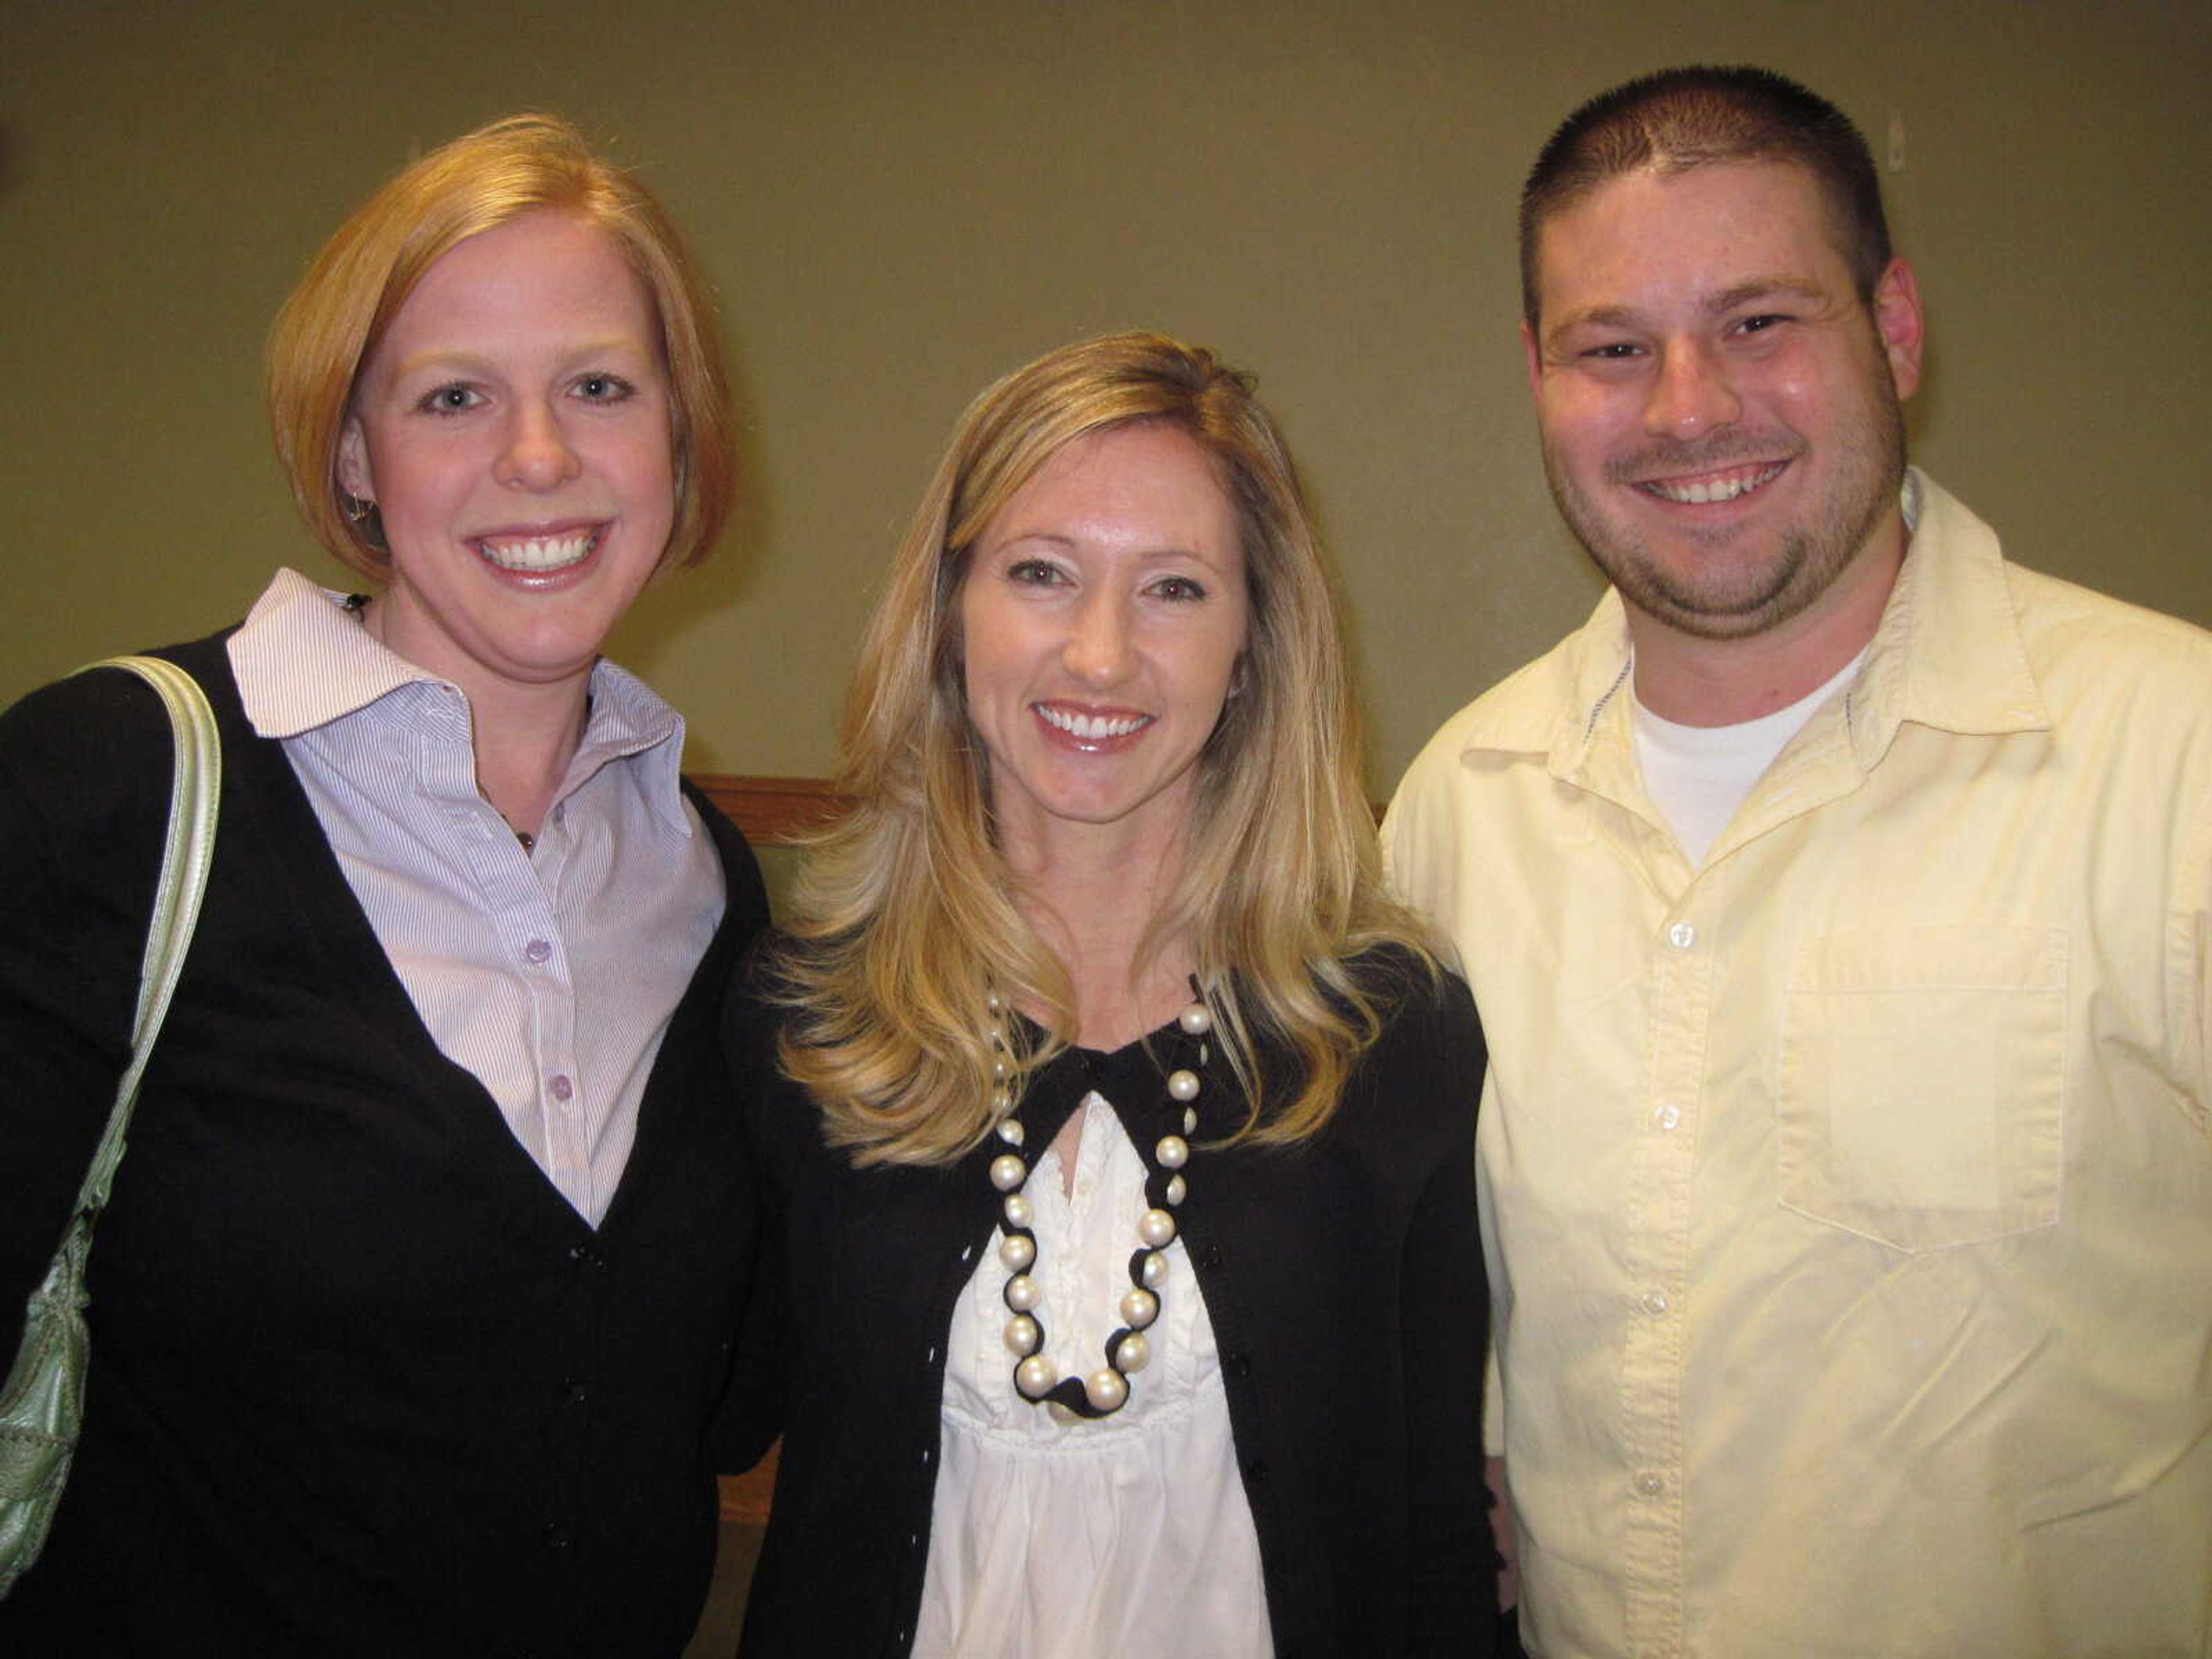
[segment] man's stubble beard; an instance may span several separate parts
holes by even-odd
[[[1561,467],[1547,434],[1541,436],[1546,474],[1561,516],[1591,558],[1630,605],[1686,636],[1711,640],[1753,638],[1790,621],[1824,594],[1862,550],[1899,494],[1905,465],[1905,436],[1900,403],[1878,359],[1866,409],[1832,439],[1838,466],[1822,499],[1808,506],[1820,523],[1785,527],[1771,555],[1728,582],[1697,580],[1698,570],[1686,578],[1651,558],[1639,534],[1599,513]],[[1751,456],[1773,457],[1773,447],[1732,432],[1700,446],[1656,444],[1607,464],[1607,483],[1661,473],[1681,476],[1715,471]],[[1807,446],[1792,438],[1800,456]]]

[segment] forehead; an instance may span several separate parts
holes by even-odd
[[[391,334],[412,336],[504,332],[534,322],[550,327],[585,326],[648,337],[654,333],[651,295],[612,238],[594,226],[557,210],[535,210],[459,241],[440,255],[422,275],[394,317]]]
[[[1168,422],[1140,421],[1085,433],[1070,441],[1046,459],[997,512],[985,532],[986,540],[1034,532],[1036,525],[1057,518],[1093,519],[1135,518],[1181,525],[1187,532],[1233,541],[1234,507],[1214,454],[1180,426]]]
[[[1568,313],[1595,307],[1638,306],[1670,294],[1692,299],[1780,277],[1842,290],[1852,279],[1834,240],[1826,204],[1812,174],[1791,162],[1720,163],[1669,173],[1650,166],[1608,180],[1547,218],[1540,228],[1537,262],[1540,307],[1547,328]]]

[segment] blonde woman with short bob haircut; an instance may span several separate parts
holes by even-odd
[[[425,156],[369,197],[321,250],[273,325],[266,359],[266,393],[272,436],[302,519],[331,556],[377,582],[388,577],[391,560],[372,501],[367,510],[339,484],[337,449],[363,364],[425,272],[459,242],[535,212],[550,211],[588,227],[605,238],[646,290],[659,326],[678,482],[677,516],[660,562],[669,567],[693,566],[706,558],[737,497],[734,425],[715,306],[665,210],[640,182],[592,151],[574,127],[554,117],[526,113],[498,121]]]
[[[747,1650],[1020,1654],[1489,1651],[1494,1605],[1478,1427],[1486,1306],[1472,1187],[1472,1136],[1485,1053],[1469,999],[1382,888],[1332,586],[1288,451],[1247,377],[1200,347],[1133,332],[1053,351],[987,390],[962,418],[895,560],[852,678],[837,781],[851,805],[812,847],[788,927],[733,997],[727,1033],[763,1175],[769,1255],[736,1395],[749,1432],[785,1436],[773,1520],[748,1610]]]
[[[240,626],[164,652],[207,691],[223,738],[221,822],[205,904],[90,1258],[92,1354],[82,1442],[44,1553],[0,1604],[0,1652],[668,1656],[696,1625],[715,1547],[709,1430],[753,1271],[754,1190],[716,1036],[731,968],[766,914],[757,869],[738,833],[680,777],[681,719],[599,649],[643,585],[709,550],[733,495],[732,422],[708,295],[659,205],[561,120],[533,114],[494,123],[415,161],[351,214],[308,267],[271,334],[266,389],[276,444],[310,535],[374,590],[348,596],[282,568]],[[123,1060],[167,805],[170,737],[157,703],[131,677],[106,672],[46,687],[0,718],[0,1016],[11,1104],[0,1116],[0,1340],[7,1352],[93,1152]]]

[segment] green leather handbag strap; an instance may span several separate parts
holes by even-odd
[[[178,982],[200,909],[213,857],[221,787],[221,741],[211,708],[199,684],[191,675],[164,659],[124,655],[89,665],[86,670],[112,666],[136,673],[160,695],[175,733],[172,790],[163,857],[145,949],[132,1035],[132,1057],[121,1079],[107,1124],[78,1195],[77,1212],[94,1218],[104,1206],[124,1149],[138,1087]]]

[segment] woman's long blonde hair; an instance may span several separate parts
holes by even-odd
[[[1017,1071],[1030,1070],[1067,1045],[1074,1003],[1066,971],[1016,904],[1017,884],[994,839],[988,757],[965,708],[957,601],[971,550],[990,520],[1052,455],[1080,436],[1136,422],[1184,430],[1215,460],[1240,524],[1252,617],[1240,685],[1200,756],[1186,866],[1148,928],[1139,967],[1167,939],[1188,939],[1216,1013],[1218,1038],[1245,1091],[1249,1116],[1236,1139],[1287,1144],[1316,1133],[1334,1111],[1351,1062],[1376,1036],[1386,1001],[1401,990],[1366,953],[1395,942],[1435,970],[1419,926],[1383,892],[1372,815],[1362,792],[1358,719],[1328,574],[1287,448],[1245,376],[1201,349],[1158,334],[1126,332],[1051,352],[988,388],[963,414],[900,548],[861,647],[843,712],[838,785],[851,807],[812,842],[771,984],[791,1013],[780,1052],[784,1068],[820,1103],[830,1141],[852,1149],[857,1163],[948,1164],[976,1145],[996,1121],[988,996],[1052,1012],[1042,1045],[1010,1030]],[[1281,1103],[1263,1099],[1256,1041],[1284,1051],[1295,1064]]]

